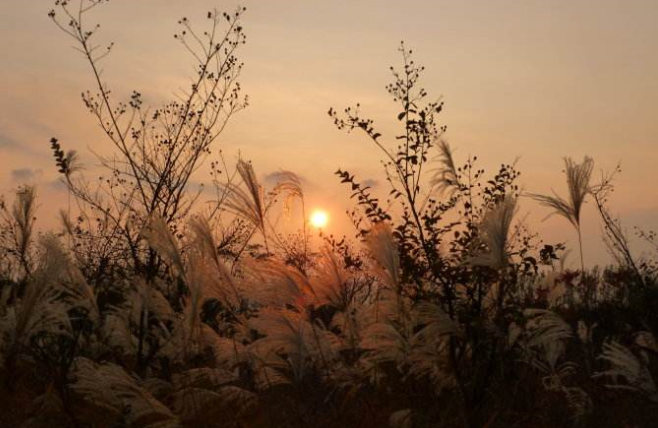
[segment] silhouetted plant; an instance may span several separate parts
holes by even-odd
[[[581,212],[586,197],[592,191],[590,180],[594,165],[594,160],[586,156],[581,164],[576,163],[570,158],[565,158],[565,173],[567,177],[567,184],[569,195],[568,201],[555,194],[552,196],[533,194],[531,196],[542,204],[554,210],[553,213],[564,217],[573,225],[578,234],[579,245],[581,264],[581,272],[585,271],[582,243],[581,224]]]
[[[370,334],[393,341],[391,345],[400,352],[395,360],[397,366],[408,364],[405,350],[412,349],[410,331],[414,325],[407,312],[431,302],[461,333],[447,335],[440,372],[453,381],[451,389],[461,398],[450,402],[461,407],[463,420],[469,426],[480,426],[486,422],[485,408],[491,406],[490,389],[500,381],[510,357],[503,344],[506,333],[522,299],[522,283],[537,274],[540,261],[555,259],[555,246],[545,246],[540,254],[532,255],[537,249],[529,232],[521,225],[513,224],[519,190],[515,183],[519,174],[512,165],[503,165],[495,176],[486,181],[483,169],[476,168],[477,157],[469,157],[464,166],[458,166],[448,144],[442,139],[446,129],[436,124],[436,116],[444,106],[441,100],[426,102],[427,92],[418,86],[422,68],[411,59],[411,52],[402,46],[403,68],[401,72],[393,71],[394,82],[386,88],[401,109],[397,116],[403,130],[395,138],[399,143],[389,149],[380,133],[375,130],[372,120],[361,117],[360,106],[346,109],[343,116],[332,109],[328,112],[339,129],[363,131],[385,156],[384,166],[391,198],[385,210],[369,188],[362,185],[348,171],[338,170],[337,175],[349,186],[360,210],[351,214],[359,236],[369,240],[374,232],[381,229],[380,225],[390,223],[395,247],[395,259],[399,259],[399,273],[389,275],[381,287],[396,296],[385,298],[403,305],[393,312],[394,324],[383,324]],[[374,258],[391,272],[390,264],[375,254]],[[418,417],[429,410],[425,408],[412,413]],[[486,330],[491,322],[497,333]],[[415,328],[424,327],[422,320]]]
[[[210,11],[207,16],[211,29],[202,33],[195,31],[186,17],[180,20],[181,31],[174,36],[190,54],[197,67],[197,73],[191,86],[180,98],[161,107],[146,107],[140,92],[134,91],[128,101],[112,102],[110,89],[100,71],[100,64],[111,52],[113,44],[103,46],[95,42],[100,25],[87,25],[88,12],[106,2],[99,0],[83,0],[78,2],[58,1],[49,15],[57,26],[76,42],[76,48],[89,64],[98,92],[86,91],[81,95],[85,105],[98,122],[116,153],[109,156],[98,156],[100,163],[107,171],[108,177],[101,179],[95,189],[87,184],[86,178],[75,176],[75,151],[65,152],[54,137],[51,143],[56,162],[78,204],[85,228],[91,232],[95,226],[93,218],[101,219],[93,236],[98,242],[105,240],[131,254],[133,268],[151,270],[155,267],[154,255],[147,253],[139,237],[140,230],[154,214],[162,217],[173,230],[190,212],[201,193],[191,194],[188,188],[192,175],[211,152],[212,145],[233,115],[247,105],[247,100],[242,98],[238,80],[242,67],[235,53],[246,40],[240,21],[245,9],[241,7],[232,14]]]
[[[25,186],[18,189],[15,193],[15,200],[11,207],[7,206],[4,201],[0,201],[0,248],[7,259],[14,259],[22,271],[23,280],[29,277],[33,268],[32,251],[31,247],[34,239],[37,202],[36,195],[36,188],[31,186]],[[12,272],[15,276],[18,272]],[[8,268],[10,272],[14,269]]]

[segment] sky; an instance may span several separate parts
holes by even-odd
[[[251,106],[234,117],[217,143],[230,161],[240,155],[252,161],[261,178],[281,169],[296,171],[304,180],[308,206],[325,208],[332,215],[328,232],[352,234],[344,212],[349,205],[349,193],[333,174],[340,166],[383,189],[380,155],[364,136],[337,131],[326,113],[331,106],[338,109],[358,103],[390,142],[395,134],[397,109],[384,89],[391,79],[389,66],[402,62],[397,48],[401,40],[414,51],[415,61],[426,66],[423,83],[431,97],[441,97],[446,105],[438,120],[448,128],[447,137],[459,161],[476,154],[482,167],[493,174],[500,164],[517,161],[522,187],[530,192],[565,194],[563,156],[595,158],[597,171],[623,166],[611,204],[630,232],[634,226],[658,229],[658,121],[655,114],[658,103],[658,2],[651,0],[551,0],[451,1],[433,0],[244,0],[247,43],[238,55],[245,64],[241,82]],[[87,64],[46,16],[53,2],[46,0],[3,0],[0,27],[0,194],[6,194],[23,182],[37,183],[41,200],[39,220],[48,226],[64,199],[49,148],[49,139],[56,136],[67,149],[78,149],[91,176],[97,163],[92,152],[107,149],[107,143],[80,100],[81,91],[94,87]],[[172,37],[181,16],[202,24],[208,9],[234,10],[238,3],[231,0],[111,0],[90,17],[101,24],[100,41],[115,41],[115,51],[103,63],[105,79],[119,98],[135,89],[144,94],[145,103],[160,104],[187,85],[193,63]],[[524,199],[520,211],[547,241],[566,241],[573,247],[576,235],[564,219],[554,217],[542,222],[548,211]],[[600,226],[591,202],[584,211],[585,250],[592,262],[604,263],[607,259],[599,238]],[[194,179],[207,182],[204,170]]]

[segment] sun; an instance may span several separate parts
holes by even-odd
[[[318,209],[313,211],[310,217],[310,222],[312,226],[319,229],[324,228],[328,224],[329,218],[327,212]]]

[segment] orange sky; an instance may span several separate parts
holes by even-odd
[[[297,172],[306,179],[309,205],[326,207],[332,214],[335,231],[349,232],[343,214],[348,194],[332,173],[339,167],[381,182],[378,151],[364,138],[337,131],[326,114],[329,107],[340,108],[360,102],[364,111],[379,123],[385,137],[395,134],[395,105],[390,102],[384,88],[389,81],[388,65],[399,65],[398,44],[403,38],[414,51],[416,60],[426,66],[424,86],[432,95],[442,95],[447,105],[441,118],[458,159],[477,153],[487,171],[518,157],[524,188],[536,192],[563,191],[562,157],[592,155],[600,168],[611,169],[620,160],[623,170],[613,204],[630,230],[635,225],[658,229],[658,121],[655,114],[658,101],[658,1],[613,1],[455,1],[421,0],[398,2],[379,0],[253,0],[240,2],[249,8],[243,23],[249,39],[240,56],[245,63],[242,84],[250,99],[250,107],[235,118],[218,142],[230,159],[240,151],[262,175],[283,168]],[[78,96],[92,84],[86,64],[46,16],[52,1],[4,0],[0,20],[0,163],[0,193],[6,193],[25,179],[38,183],[42,201],[40,216],[44,221],[57,209],[60,192],[52,182],[57,178],[47,141],[54,135],[68,148],[78,148],[90,170],[95,163],[88,147],[101,152],[105,143]],[[138,88],[148,102],[158,103],[186,85],[191,63],[172,37],[181,16],[203,23],[203,14],[212,7],[233,11],[236,1],[114,0],[93,15],[102,25],[101,39],[116,41],[116,50],[104,65],[106,80],[120,96]],[[525,200],[521,208],[549,239],[574,241],[575,235],[564,220],[556,218],[540,223],[546,211]],[[585,212],[585,246],[592,259],[604,261],[595,214],[590,205]]]

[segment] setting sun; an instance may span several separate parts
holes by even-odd
[[[320,210],[314,210],[310,217],[310,222],[313,227],[318,228],[324,228],[328,224],[329,218],[327,212]]]

